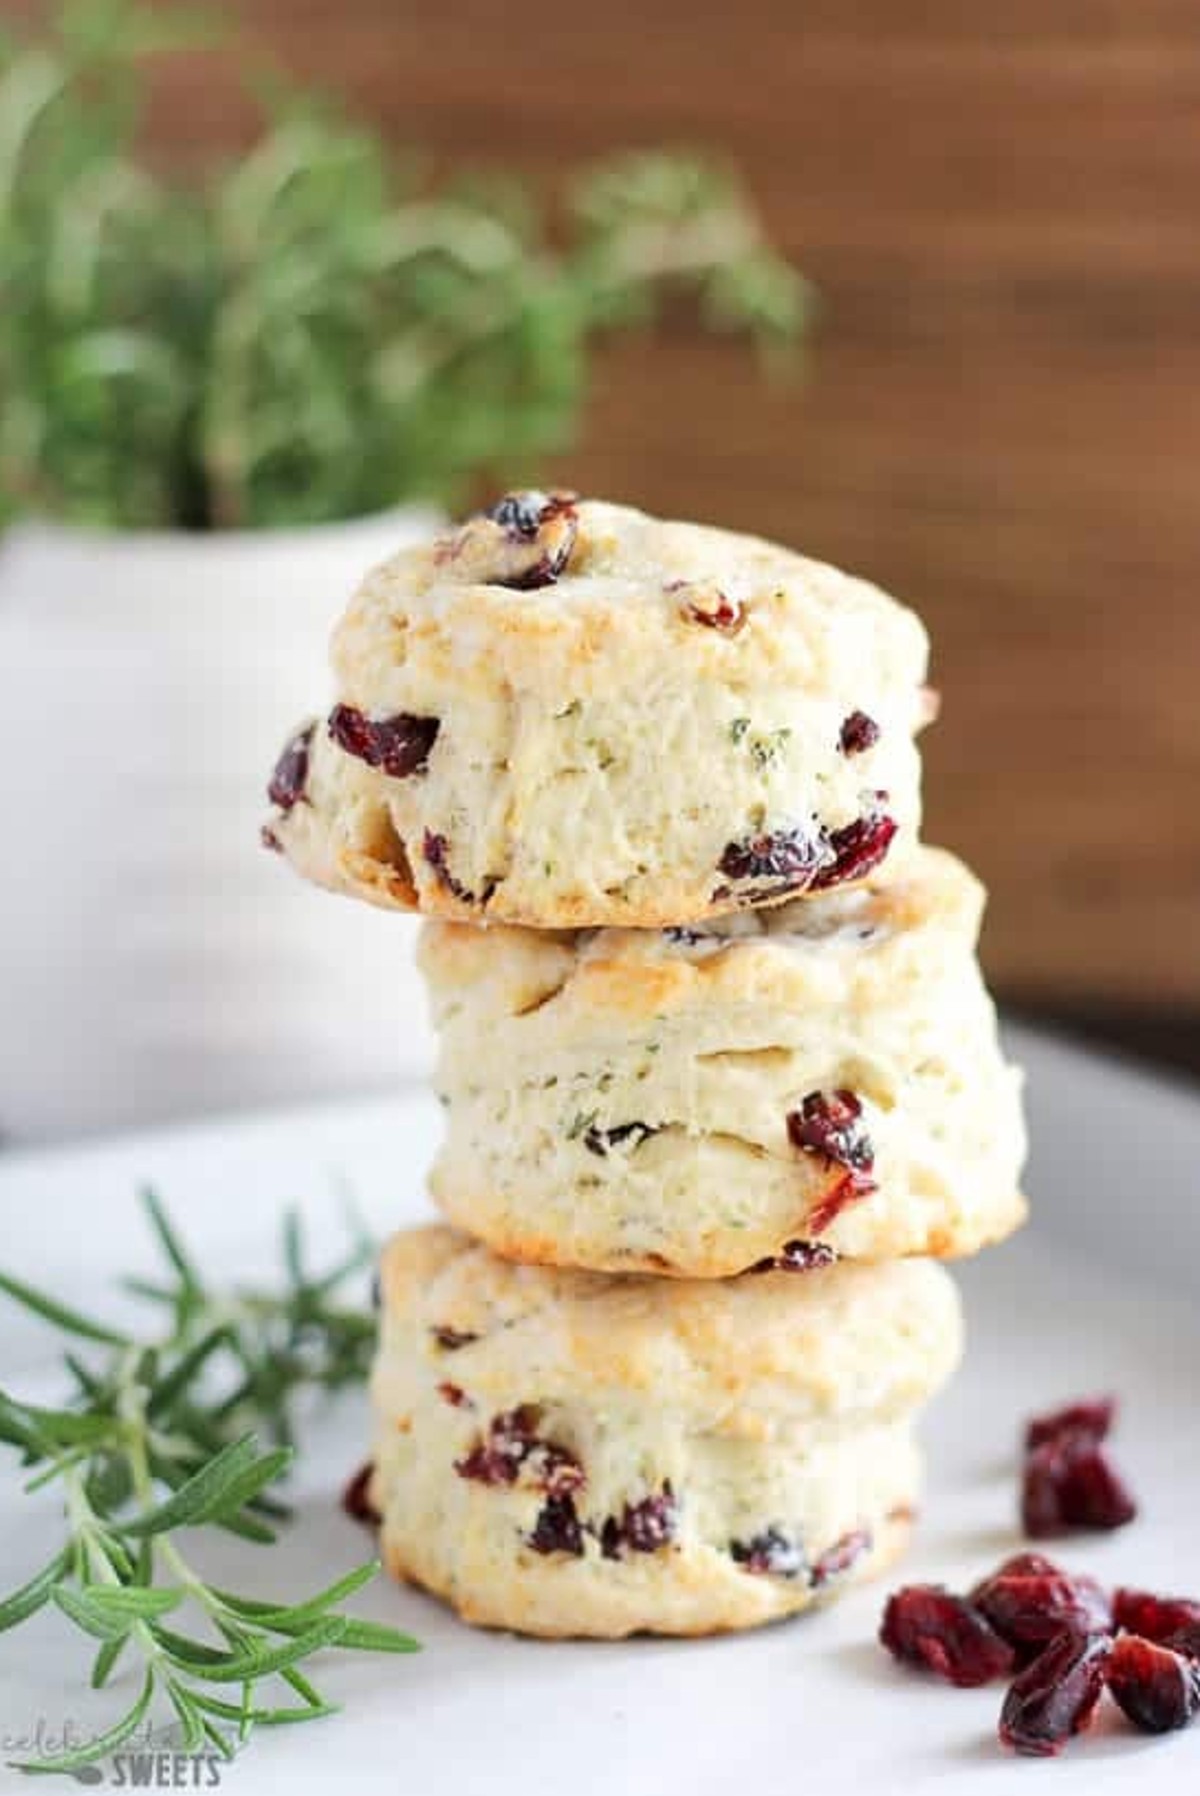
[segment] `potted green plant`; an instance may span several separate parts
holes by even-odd
[[[627,155],[572,178],[554,215],[513,182],[429,184],[393,162],[377,134],[304,95],[273,104],[256,145],[241,161],[186,182],[150,172],[136,137],[145,52],[163,46],[164,9],[109,5],[65,12],[56,34],[0,50],[0,762],[12,771],[3,897],[4,1006],[0,1012],[0,1134],[26,1136],[376,1082],[401,1062],[385,968],[402,978],[401,938],[386,919],[328,914],[298,886],[287,891],[250,850],[257,822],[254,777],[310,698],[328,627],[354,578],[480,484],[530,473],[571,446],[594,347],[604,334],[645,323],[664,294],[690,295],[707,326],[768,342],[796,337],[806,317],[805,283],[774,253],[736,180],[702,158]],[[407,1052],[425,1052],[419,1024]]]

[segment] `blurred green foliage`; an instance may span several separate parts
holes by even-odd
[[[711,160],[659,154],[626,155],[573,178],[553,219],[519,183],[430,184],[393,160],[374,131],[347,123],[313,96],[289,94],[266,102],[263,136],[241,163],[189,184],[156,178],[138,156],[136,138],[148,54],[177,46],[195,27],[185,15],[124,0],[67,6],[52,35],[33,42],[0,41],[0,524],[27,514],[118,527],[247,527],[343,519],[419,495],[453,502],[468,479],[502,467],[508,479],[572,442],[597,334],[646,323],[664,296],[687,294],[709,327],[782,343],[801,335],[810,303],[805,281],[773,250],[735,177]]]

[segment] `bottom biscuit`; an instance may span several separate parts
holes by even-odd
[[[397,1236],[384,1252],[382,1338],[372,1383],[377,1422],[371,1499],[381,1516],[382,1555],[392,1573],[441,1595],[473,1624],[550,1637],[712,1633],[756,1626],[827,1600],[896,1559],[907,1541],[921,1481],[914,1425],[920,1406],[950,1374],[961,1347],[959,1309],[952,1281],[939,1267],[921,1262],[751,1274],[729,1281],[670,1281],[513,1266],[447,1228],[428,1228]]]

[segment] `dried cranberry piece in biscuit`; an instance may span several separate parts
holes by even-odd
[[[284,748],[276,764],[268,786],[268,797],[273,804],[286,813],[305,798],[309,767],[310,749],[316,725],[309,723],[293,734]]]
[[[830,857],[813,878],[812,887],[814,891],[827,890],[847,882],[861,880],[876,869],[886,857],[898,828],[894,818],[881,811],[868,813],[846,826],[828,833],[827,842]]]
[[[717,869],[732,881],[757,883],[755,891],[743,895],[748,898],[806,891],[813,883],[823,860],[823,848],[814,833],[798,828],[759,835],[726,845]]]
[[[417,716],[402,712],[386,718],[372,720],[355,708],[339,703],[331,711],[328,722],[329,735],[344,751],[393,778],[407,778],[425,771],[430,753],[439,733],[440,723],[437,718]]]
[[[807,1573],[808,1567],[802,1543],[774,1524],[746,1540],[736,1539],[730,1542],[729,1552],[735,1563],[750,1574],[776,1576],[791,1579]]]
[[[508,493],[489,509],[467,520],[438,552],[443,565],[461,579],[521,591],[535,590],[553,584],[564,571],[575,545],[578,529],[577,494],[531,490]]]
[[[881,734],[880,726],[867,713],[856,709],[844,719],[840,733],[840,746],[843,754],[849,758],[867,751],[877,743]]]
[[[678,1523],[679,1506],[669,1481],[664,1481],[661,1491],[634,1502],[625,1504],[621,1515],[606,1518],[601,1531],[601,1550],[607,1559],[620,1559],[626,1552],[649,1553],[665,1548],[674,1538]]]
[[[680,613],[685,621],[710,628],[723,635],[736,635],[745,624],[747,615],[743,604],[712,584],[679,580],[668,582],[665,590],[676,598]]]

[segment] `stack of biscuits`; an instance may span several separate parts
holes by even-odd
[[[272,780],[267,843],[319,884],[425,918],[420,953],[441,1044],[436,1078],[446,1126],[431,1188],[447,1224],[401,1232],[384,1249],[371,1495],[390,1568],[446,1598],[471,1622],[541,1635],[692,1634],[753,1626],[827,1599],[890,1562],[906,1544],[920,1492],[917,1416],[957,1363],[962,1333],[957,1293],[938,1260],[974,1252],[1021,1223],[1024,1143],[1018,1073],[1004,1062],[975,954],[984,894],[961,862],[920,842],[919,730],[934,714],[919,620],[874,586],[766,542],[558,493],[522,492],[369,574],[334,635],[337,704],[288,743]]]

